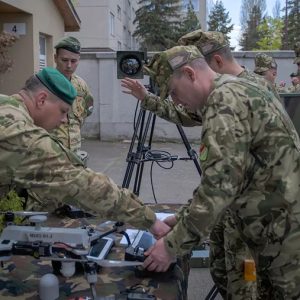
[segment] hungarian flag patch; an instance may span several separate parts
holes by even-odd
[[[208,154],[208,148],[203,144],[200,145],[199,156],[199,160],[202,161],[206,161]]]

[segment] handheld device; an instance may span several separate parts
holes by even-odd
[[[88,255],[87,254],[87,259],[97,258],[98,259],[105,259],[107,256],[110,250],[113,246],[114,245],[114,241],[112,238],[108,237],[102,237],[101,239],[97,240],[97,242],[92,246]]]

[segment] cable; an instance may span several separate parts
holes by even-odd
[[[145,160],[150,161],[151,161],[150,174],[151,187],[154,200],[157,205],[157,200],[154,188],[153,179],[153,168],[154,162],[160,167],[164,169],[169,169],[173,168],[174,164],[174,160],[175,160],[179,157],[177,156],[172,156],[169,152],[161,150],[150,150],[146,152],[145,156]],[[170,166],[167,167],[162,164],[165,163],[170,163]]]

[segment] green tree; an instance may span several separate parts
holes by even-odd
[[[247,29],[251,14],[253,13],[253,9],[255,5],[260,11],[261,12],[261,16],[264,16],[265,15],[266,7],[266,0],[242,0],[240,12],[240,22],[242,31],[245,32]]]
[[[250,50],[257,49],[258,47],[257,43],[259,40],[259,33],[257,29],[261,22],[262,18],[262,12],[260,8],[260,7],[255,5],[252,9],[252,10],[249,16],[249,20],[247,21],[247,25],[244,30],[242,34],[242,36],[240,40],[240,45],[243,51],[244,50]]]
[[[174,40],[176,40],[176,41],[182,36],[190,32],[194,31],[198,29],[201,29],[201,26],[194,9],[194,7],[191,0],[190,0],[187,6],[187,12],[184,17],[183,20],[178,28],[178,32],[175,32],[175,36]]]
[[[293,49],[294,43],[300,40],[300,0],[286,0],[286,5],[284,9],[285,13],[285,22],[284,26],[283,43],[283,49]]]
[[[229,43],[230,38],[228,36],[233,29],[233,24],[230,25],[231,21],[231,18],[229,18],[229,12],[226,12],[226,11],[223,5],[222,1],[217,1],[211,10],[209,15],[208,28],[209,31],[215,31],[222,32]]]
[[[266,19],[265,17],[259,26],[258,24],[257,31],[259,36],[259,40],[257,42],[257,46],[258,46],[256,50],[277,50],[281,49],[282,33],[283,25],[283,20],[279,18],[266,17]]]
[[[140,8],[136,12],[136,17],[133,24],[138,24],[133,35],[140,39],[142,48],[153,51],[159,51],[164,50],[173,46],[176,44],[177,40],[175,40],[176,32],[178,32],[180,12],[181,8],[182,8],[180,0],[139,0]]]

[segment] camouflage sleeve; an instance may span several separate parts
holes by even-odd
[[[120,188],[108,177],[103,174],[94,172],[90,169],[82,167],[72,152],[62,146],[46,134],[36,134],[32,131],[27,131],[27,135],[31,139],[26,139],[23,134],[22,143],[23,145],[22,158],[13,176],[14,180],[18,185],[28,189],[38,195],[39,199],[43,199],[43,203],[39,203],[38,208],[46,209],[52,211],[62,203],[67,203],[78,206],[85,210],[107,219],[123,221],[129,223],[134,226],[147,229],[152,225],[155,220],[155,215],[152,210],[143,204],[133,193],[126,189]],[[21,151],[20,142],[18,144],[18,151]]]
[[[91,115],[93,111],[94,99],[91,93],[90,92],[88,87],[86,87],[86,94],[84,98],[85,102],[86,110],[86,117],[90,116]]]
[[[93,110],[94,100],[89,88],[86,82],[82,79],[81,80],[81,85],[80,89],[83,97],[84,107],[84,114],[83,119],[84,119],[92,114]]]
[[[168,99],[161,101],[159,97],[153,94],[149,93],[142,101],[141,106],[143,109],[148,110],[154,113],[161,118],[174,123],[180,125],[188,127],[197,126],[201,126],[202,122],[200,115],[190,112],[181,105],[177,105],[172,101]]]
[[[165,239],[166,246],[170,252],[179,255],[183,255],[191,251],[193,247],[200,244],[202,240],[209,235],[210,228],[220,211],[231,203],[235,197],[240,193],[245,172],[246,166],[246,158],[250,137],[250,131],[245,114],[241,112],[237,114],[231,106],[222,104],[222,96],[215,95],[215,101],[207,106],[203,123],[200,158],[201,162],[202,174],[201,184],[198,188],[194,190],[193,198],[189,206],[182,210],[177,224]]]

